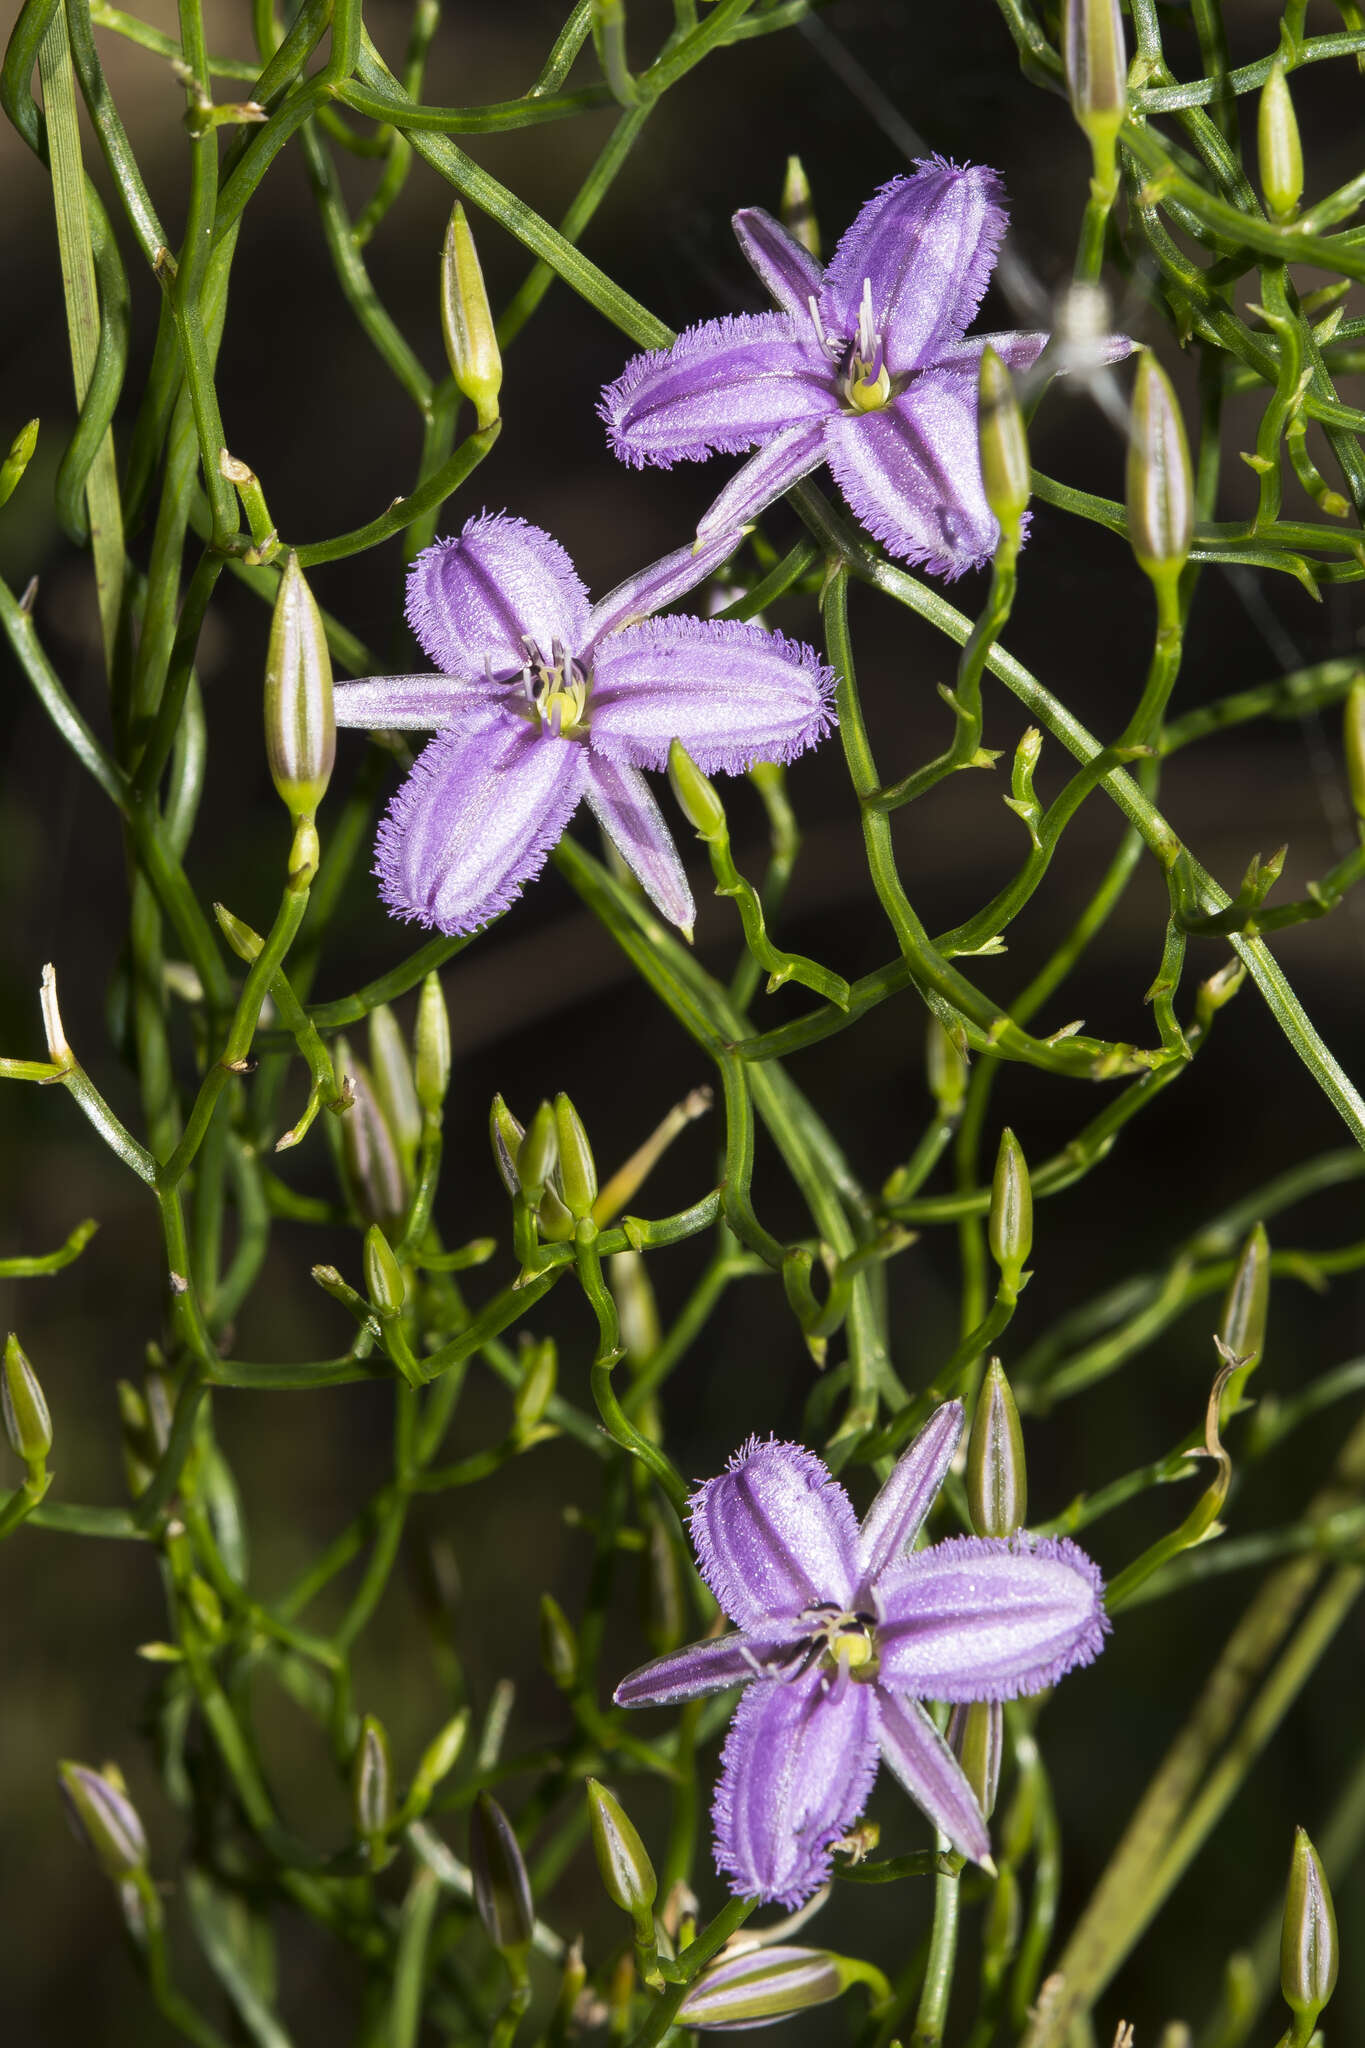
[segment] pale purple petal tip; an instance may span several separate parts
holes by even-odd
[[[822,417],[782,429],[744,464],[707,509],[698,522],[698,534],[705,537],[744,526],[789,489],[820,466],[826,459],[827,420]]]
[[[742,536],[738,530],[717,530],[704,540],[697,539],[623,580],[592,607],[582,651],[583,660],[591,660],[601,639],[631,624],[639,623],[677,601],[710,576],[740,544]]]
[[[603,828],[662,915],[683,930],[690,932],[696,922],[695,902],[675,843],[647,783],[636,768],[612,762],[594,751],[589,763],[584,795]]]
[[[835,412],[839,402],[828,367],[809,321],[804,334],[789,314],[739,315],[700,324],[685,330],[669,349],[636,355],[603,394],[597,410],[607,425],[609,443],[618,457],[636,467],[704,457],[713,452],[740,453],[797,420]]]
[[[701,1573],[727,1614],[742,1627],[761,1635],[775,1618],[789,1619],[824,1601],[846,1609],[854,1592],[858,1526],[847,1495],[815,1453],[797,1445],[752,1439],[732,1459],[726,1472],[702,1486],[691,1499],[690,1529]]]
[[[880,1713],[880,1742],[883,1759],[907,1792],[935,1826],[961,1854],[978,1863],[989,1856],[989,1835],[976,1798],[960,1763],[924,1707],[916,1700],[896,1697],[883,1683],[878,1686]]]
[[[616,1688],[613,1698],[622,1707],[669,1705],[750,1682],[757,1678],[777,1676],[791,1667],[793,1651],[802,1640],[800,1631],[792,1627],[784,1633],[771,1629],[764,1635],[732,1634],[699,1642],[655,1659],[627,1675]]]
[[[555,641],[573,650],[580,644],[589,609],[587,594],[565,550],[541,529],[504,513],[472,517],[458,536],[446,537],[420,553],[408,576],[406,612],[408,623],[430,659],[443,673],[478,680],[489,669],[503,677],[521,668],[526,658],[523,639],[528,636],[548,654]]]
[[[998,540],[998,525],[986,502],[980,468],[975,379],[959,371],[932,370],[916,377],[888,407],[861,417],[844,415],[827,428],[828,459],[837,484],[862,523],[893,556],[915,563],[948,580],[990,559]]]
[[[895,1465],[862,1521],[859,1540],[860,1606],[884,1571],[910,1549],[950,1469],[964,1426],[963,1403],[952,1400],[936,1410]]]
[[[847,1832],[863,1809],[877,1770],[880,1711],[875,1688],[814,1669],[789,1682],[758,1681],[740,1699],[725,1746],[713,1811],[716,1863],[738,1893],[794,1908],[816,1891],[829,1875],[832,1843]]]
[[[365,678],[337,684],[333,692],[335,721],[339,727],[371,730],[436,730],[463,723],[487,710],[489,690],[485,681],[474,683],[427,670],[421,674]]]
[[[679,738],[704,772],[741,773],[757,760],[788,762],[822,738],[833,725],[834,674],[811,648],[745,622],[684,618],[657,619],[614,635],[599,648],[595,670],[591,736],[594,753],[641,767],[664,769],[672,739]]]
[[[807,319],[810,298],[819,294],[822,277],[821,264],[770,214],[762,208],[746,208],[733,215],[732,226],[744,256],[774,301],[785,311],[801,319]]]
[[[1076,1666],[1091,1663],[1102,1647],[1110,1625],[1102,1605],[1103,1583],[1095,1563],[1069,1539],[1038,1539],[1022,1534],[1006,1541],[971,1537],[951,1539],[914,1554],[886,1575],[877,1588],[881,1680],[895,1690],[916,1697],[956,1702],[1011,1698],[1043,1690]]]

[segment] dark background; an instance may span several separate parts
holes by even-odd
[[[135,1548],[22,1532],[0,1557],[4,1655],[0,1739],[0,1970],[9,2039],[31,2045],[162,2041],[122,1952],[108,1888],[63,1828],[52,1783],[56,1757],[119,1758],[150,1831],[157,1875],[173,1875],[176,1832],[139,1733],[151,1687],[131,1648],[165,1628],[155,1562]],[[727,227],[737,205],[776,203],[787,153],[803,155],[828,248],[871,190],[905,166],[896,131],[832,70],[825,39],[789,32],[714,57],[666,99],[584,240],[588,253],[670,325],[759,304]],[[521,1110],[568,1086],[609,1169],[707,1069],[553,872],[445,975],[457,1056],[439,1220],[450,1241],[503,1225],[484,1123],[494,1088]],[[260,471],[282,533],[306,540],[362,523],[410,485],[420,444],[413,413],[352,321],[329,268],[298,152],[287,149],[246,213],[219,379],[228,445]],[[1110,1281],[1154,1263],[1213,1211],[1345,1134],[1249,987],[1219,1020],[1213,1046],[1084,1183],[1039,1207],[1031,1287],[1008,1338],[1006,1365],[1060,1313]],[[0,1099],[0,1256],[52,1248],[85,1213],[102,1224],[84,1258],[56,1280],[0,1284],[0,1305],[40,1371],[55,1415],[56,1498],[122,1499],[113,1383],[136,1376],[163,1316],[155,1212],[59,1093],[9,1086]],[[39,1056],[38,971],[56,960],[70,1037],[115,1105],[135,1116],[134,1083],[108,1050],[102,1018],[126,911],[117,826],[6,662],[0,704],[3,885],[0,1046]],[[507,358],[502,441],[444,522],[505,505],[562,537],[596,592],[684,537],[724,469],[633,474],[610,459],[591,402],[628,353],[622,338],[558,284]],[[1013,207],[1012,248],[1050,291],[1068,275],[1089,166],[1064,104],[1027,84],[989,0],[936,7],[839,0],[822,24],[932,149],[999,167]],[[1360,1623],[1353,1618],[1102,2012],[1104,2041],[1122,2013],[1150,2048],[1165,2018],[1206,2016],[1227,1954],[1277,1908],[1295,1822],[1320,1831],[1358,1748]],[[72,417],[58,266],[46,178],[7,129],[0,133],[3,441],[36,412],[44,430],[31,476],[0,518],[0,569],[17,587],[39,572],[38,627],[79,702],[99,724],[102,688],[88,565],[56,532],[48,487]],[[1099,1667],[1062,1687],[1043,1724],[1067,1844],[1062,1928],[1073,1918],[1245,1598],[1248,1582],[1230,1577],[1127,1617]],[[536,1601],[547,1584],[572,1615],[581,1603],[590,1544],[562,1515],[582,1494],[584,1459],[554,1444],[505,1480],[428,1503],[422,1526],[460,1562],[458,1637],[476,1710],[502,1673],[518,1678],[513,1747],[562,1733],[562,1709],[536,1662]],[[248,1501],[257,1589],[268,1598],[322,1546],[387,1471],[385,1392],[350,1387],[323,1395],[220,1396],[215,1419]],[[1346,822],[1334,724],[1238,730],[1171,763],[1162,806],[1224,885],[1287,839],[1286,897],[1339,856]],[[1095,731],[1113,733],[1134,703],[1149,647],[1149,596],[1121,541],[1038,506],[1008,642]],[[276,896],[287,839],[258,743],[266,610],[224,578],[202,646],[212,765],[189,868],[197,889],[260,926]],[[752,1429],[798,1434],[812,1369],[771,1284],[735,1286],[668,1393],[669,1444],[683,1470],[704,1477]],[[1100,1391],[1028,1429],[1034,1519],[1166,1448],[1200,1416],[1214,1361],[1201,1309]],[[926,1115],[919,1003],[904,996],[792,1065],[871,1186],[909,1152]],[[836,744],[790,778],[807,839],[780,937],[853,977],[890,957]],[[1360,643],[1354,591],[1314,604],[1289,576],[1261,578],[1261,615],[1212,573],[1199,589],[1177,709]],[[931,931],[967,915],[1013,870],[1023,849],[997,775],[955,778],[899,825],[906,885]],[[874,740],[888,772],[903,772],[944,743],[952,649],[896,608],[855,590],[852,623]],[[560,23],[555,7],[450,5],[431,55],[426,98],[472,104],[524,91]],[[1151,1038],[1142,999],[1161,953],[1165,890],[1145,869],[1040,1030],[1082,1015],[1103,1036]],[[339,1316],[307,1279],[315,1258],[357,1266],[356,1245],[283,1225],[234,1347],[241,1357],[311,1357],[339,1348]],[[385,1718],[403,1776],[446,1711],[401,1574],[357,1661],[357,1702]],[[379,290],[433,373],[441,366],[434,281],[450,191],[420,165],[368,258]],[[1117,839],[1117,815],[1098,797],[1082,813],[1003,959],[973,963],[982,986],[1007,996],[1067,930]],[[185,191],[180,92],[160,59],[102,36],[112,86],[173,240]],[[1325,1038],[1358,1074],[1361,917],[1352,907],[1285,935],[1276,950]],[[1279,1283],[1261,1386],[1287,1392],[1360,1349],[1361,1291],[1347,1279],[1325,1296]],[[926,1383],[956,1337],[953,1235],[929,1232],[893,1269],[895,1363],[912,1386]],[[609,131],[608,114],[469,143],[480,161],[556,220]],[[347,1801],[310,1726],[278,1698],[262,1703],[268,1763],[293,1823],[325,1844],[345,1838]],[[1122,444],[1088,399],[1054,386],[1034,430],[1035,459],[1050,475],[1121,496]],[[358,1985],[300,1922],[283,1921],[284,2013],[301,2045],[350,2034]],[[317,595],[397,666],[416,662],[398,621],[403,567],[396,543],[315,575]],[[1360,79],[1343,63],[1295,76],[1313,199],[1354,171]],[[1238,1494],[1227,1518],[1236,1531],[1292,1519],[1326,1470],[1349,1417],[1333,1409]],[[1012,1067],[995,1098],[1034,1161],[1063,1145],[1108,1094]],[[837,1896],[818,1933],[895,1967],[923,1929],[928,1887]],[[356,873],[316,993],[343,994],[410,949]],[[1110,1574],[1185,1511],[1189,1488],[1100,1523],[1092,1547]],[[1356,1942],[1365,1889],[1354,1874],[1337,1888],[1346,1952],[1331,2038],[1362,2037],[1365,1977]],[[714,1133],[702,1124],[680,1143],[640,1206],[662,1214],[711,1182]],[[1361,1236],[1359,1193],[1348,1185],[1280,1223],[1279,1243],[1336,1244]],[[561,1334],[566,1387],[586,1399],[584,1313],[566,1289],[534,1322]],[[548,1915],[567,1930],[584,1913],[601,1951],[620,1933],[581,1863]],[[453,1455],[502,1433],[505,1399],[476,1381],[459,1414]],[[474,220],[495,303],[525,275],[525,251]],[[705,1253],[697,1243],[650,1260],[665,1313],[681,1300]],[[155,290],[124,235],[136,323],[133,389],[154,331]],[[773,1229],[801,1228],[775,1159],[761,1151],[755,1199]],[[735,956],[733,916],[702,887],[699,950],[719,968]],[[1274,47],[1276,8],[1231,7],[1235,62]],[[891,1853],[923,1845],[923,1822],[895,1791],[875,1803]],[[727,790],[741,867],[762,867],[758,802]],[[607,1674],[643,1655],[627,1573]],[[211,48],[250,55],[244,6],[210,9]],[[989,682],[986,743],[1011,748],[1025,721]],[[636,61],[665,33],[668,9],[633,0],[629,28]],[[326,1192],[328,1164],[317,1135],[285,1168],[299,1186]],[[380,4],[366,18],[391,63],[404,47],[404,11]],[[1198,69],[1185,15],[1171,9],[1168,49],[1178,72]],[[814,606],[798,598],[773,623],[818,638]],[[1238,515],[1253,485],[1232,458],[1222,517]],[[1223,962],[1224,947],[1195,942],[1186,989]],[[629,1801],[648,1838],[663,1818],[631,1780]],[[357,771],[365,741],[342,737],[336,787]],[[787,991],[757,1004],[766,1023],[807,1006]],[[1038,785],[1051,794],[1066,768],[1048,743]],[[1159,339],[1141,306],[1123,307],[1131,332]],[[994,291],[981,324],[1018,324]],[[951,594],[973,611],[985,581],[970,577]],[[357,205],[371,173],[343,163]],[[822,2016],[792,2039],[830,2038]]]

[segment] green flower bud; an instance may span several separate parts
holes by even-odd
[[[658,1655],[677,1648],[684,1638],[687,1614],[687,1590],[682,1562],[677,1545],[664,1517],[656,1512],[648,1519],[648,1546],[642,1589],[642,1619],[647,1639]]]
[[[721,1959],[704,1972],[689,1990],[677,2013],[678,2026],[700,2029],[734,2028],[778,2020],[831,2001],[841,1995],[848,1982],[839,1957],[828,1952],[791,1946],[755,1947]]]
[[[293,553],[289,554],[281,577],[270,632],[265,681],[265,734],[270,771],[278,793],[297,824],[311,820],[330,780],[335,754],[336,735],[331,664],[321,615]]]
[[[495,1094],[490,1111],[490,1139],[498,1171],[509,1194],[515,1196],[520,1190],[517,1163],[521,1146],[525,1136],[524,1127],[510,1111],[501,1095]]]
[[[357,1834],[371,1845],[382,1838],[393,1816],[393,1783],[391,1759],[387,1734],[379,1720],[373,1715],[365,1715],[352,1762],[352,1801],[354,1822]]]
[[[1305,1830],[1296,1828],[1286,1899],[1281,1942],[1281,1990],[1286,2003],[1298,2017],[1312,2021],[1326,2005],[1335,1989],[1339,1964],[1339,1947],[1334,1907],[1322,1864]]]
[[[59,1785],[79,1834],[83,1835],[109,1878],[118,1883],[146,1867],[148,1852],[144,1830],[116,1767],[107,1765],[101,1772],[76,1762],[64,1761],[58,1765]]]
[[[1063,28],[1063,54],[1068,93],[1076,120],[1094,143],[1097,135],[1112,140],[1123,120],[1127,104],[1127,57],[1119,0],[1066,0]]]
[[[629,1249],[611,1255],[609,1261],[610,1288],[618,1307],[621,1341],[631,1365],[640,1366],[657,1350],[662,1335],[656,1298],[645,1260],[637,1250]]]
[[[6,1435],[16,1455],[31,1465],[42,1464],[51,1449],[53,1436],[49,1410],[39,1381],[15,1334],[11,1333],[6,1340],[0,1377],[0,1403]]]
[[[979,1701],[955,1706],[950,1715],[947,1733],[949,1743],[962,1766],[984,1818],[989,1819],[996,1803],[1004,1744],[1003,1711],[999,1701]]]
[[[1030,1177],[1023,1152],[1012,1131],[1006,1128],[1002,1134],[996,1163],[988,1223],[988,1239],[992,1255],[1007,1282],[1017,1286],[1032,1246],[1032,1198]]]
[[[457,1762],[466,1738],[470,1718],[468,1709],[461,1709],[442,1728],[423,1753],[410,1790],[407,1807],[418,1812],[424,1810],[432,1795]]]
[[[333,1046],[334,1069],[340,1083],[350,1083],[353,1099],[340,1118],[341,1155],[348,1191],[359,1215],[367,1224],[376,1223],[386,1230],[394,1230],[407,1205],[407,1183],[393,1135],[381,1111],[369,1073],[361,1063],[355,1060],[346,1041],[339,1038]]]
[[[548,1101],[543,1101],[535,1113],[516,1157],[516,1170],[522,1191],[532,1206],[536,1206],[553,1173],[557,1157],[557,1134],[554,1110]]]
[[[386,1237],[376,1223],[367,1230],[364,1243],[364,1267],[367,1293],[381,1316],[393,1316],[401,1311],[405,1299],[406,1289],[400,1265]]]
[[[377,1103],[407,1170],[411,1174],[422,1129],[422,1115],[415,1088],[411,1065],[403,1035],[391,1009],[383,1004],[370,1013],[369,1025],[370,1069]]]
[[[587,1983],[587,1973],[581,1939],[576,1939],[567,1951],[547,2042],[554,2048],[577,2037],[576,2009]]]
[[[1264,1224],[1258,1223],[1247,1238],[1223,1304],[1219,1335],[1223,1346],[1237,1359],[1258,1362],[1264,1350],[1270,1287],[1270,1246]]]
[[[449,1086],[451,1071],[451,1047],[449,1018],[438,973],[433,969],[423,980],[419,1001],[414,1040],[416,1093],[422,1108],[429,1116],[436,1117],[441,1113]]]
[[[692,759],[676,737],[669,746],[668,775],[679,806],[700,838],[709,843],[723,841],[727,835],[726,814],[721,800],[713,784]]]
[[[1026,1468],[1021,1426],[1016,1403],[999,1359],[991,1358],[980,1388],[967,1450],[967,1497],[973,1525],[979,1535],[1000,1539],[1012,1535],[1025,1523],[1027,1504]]]
[[[575,1220],[580,1221],[589,1217],[598,1192],[597,1174],[590,1144],[581,1118],[567,1095],[561,1092],[555,1099],[554,1110],[559,1166],[559,1176],[565,1205]]]
[[[800,157],[791,154],[787,160],[779,211],[782,222],[794,239],[819,261],[821,247],[819,230],[814,208],[812,191]]]
[[[215,1589],[203,1576],[196,1572],[190,1574],[185,1584],[185,1595],[195,1621],[209,1643],[214,1644],[221,1638],[223,1631],[223,1620],[221,1603]]]
[[[1349,787],[1352,803],[1358,818],[1365,822],[1365,675],[1353,682],[1345,700],[1343,719],[1344,744]]]
[[[1193,477],[1183,421],[1171,384],[1150,351],[1143,351],[1139,358],[1131,413],[1127,473],[1127,500],[1130,542],[1141,568],[1156,581],[1179,573],[1186,561],[1192,539],[1194,512]]]
[[[1304,173],[1301,141],[1291,93],[1281,58],[1272,64],[1259,100],[1257,137],[1260,181],[1271,216],[1277,221],[1286,222],[1296,214],[1303,191]]]
[[[35,450],[39,431],[39,420],[35,418],[27,422],[15,438],[0,469],[0,507],[5,504],[19,485]]]
[[[645,1939],[653,1939],[652,1908],[658,1890],[655,1870],[637,1830],[613,1795],[593,1777],[586,1780],[593,1845],[604,1887],[614,1903],[632,1916]]]
[[[556,1687],[566,1693],[573,1691],[577,1683],[579,1664],[578,1646],[573,1628],[559,1603],[548,1592],[541,1595],[540,1606],[540,1647],[541,1661]]]
[[[557,1379],[557,1349],[553,1338],[546,1338],[527,1347],[524,1357],[522,1378],[514,1399],[516,1434],[524,1438],[536,1429],[555,1390]]]
[[[926,1044],[926,1062],[928,1085],[942,1116],[950,1120],[959,1116],[964,1105],[969,1071],[965,1051],[932,1012],[929,1017]]]
[[[237,957],[250,966],[259,955],[264,945],[264,939],[248,925],[229,911],[222,903],[214,902],[213,907],[216,921]]]
[[[979,372],[979,435],[982,477],[986,500],[1005,534],[1017,542],[1022,518],[1031,494],[1029,458],[1026,430],[1009,369],[989,345],[983,349]]]
[[[457,389],[475,406],[479,429],[486,429],[498,420],[502,362],[488,296],[472,234],[462,204],[455,203],[445,235],[441,265],[441,324],[446,352]]]
[[[521,1849],[507,1816],[487,1792],[479,1793],[470,1820],[470,1865],[476,1909],[492,1944],[504,1955],[521,1953],[530,1942],[535,1921],[529,1881]]]

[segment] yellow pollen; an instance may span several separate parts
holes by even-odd
[[[851,1670],[857,1670],[872,1660],[873,1648],[866,1631],[860,1629],[841,1633],[837,1638],[833,1646],[836,1658],[843,1660]]]
[[[847,390],[848,401],[856,411],[863,413],[884,408],[889,401],[891,394],[891,379],[884,364],[875,381],[862,378],[849,380]]]

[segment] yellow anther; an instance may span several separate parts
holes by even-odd
[[[873,1654],[873,1647],[866,1630],[860,1628],[840,1633],[833,1646],[836,1657],[846,1663],[850,1670],[857,1670],[871,1661]]]

